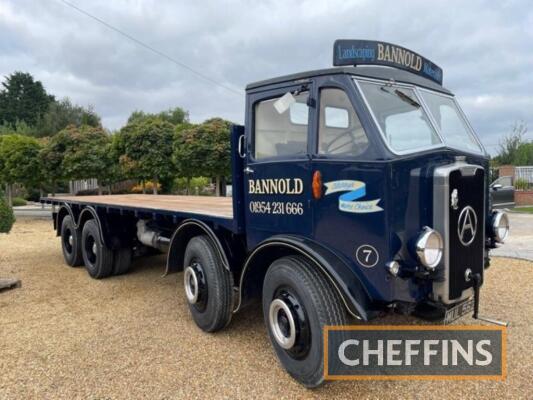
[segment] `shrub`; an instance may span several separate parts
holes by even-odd
[[[15,217],[13,211],[6,203],[3,198],[0,198],[0,233],[9,233],[15,221]]]
[[[527,190],[529,187],[529,183],[526,179],[522,179],[520,178],[515,180],[515,184],[514,185],[517,190]]]
[[[12,201],[13,203],[13,207],[23,206],[27,205],[27,201],[24,199],[20,197],[14,197]]]
[[[151,181],[146,181],[145,184],[145,192],[148,194],[153,192],[154,183]],[[131,192],[136,193],[142,193],[143,189],[142,184],[139,184],[134,186],[131,190]],[[160,191],[161,187],[161,183],[158,183],[157,186],[158,191]]]

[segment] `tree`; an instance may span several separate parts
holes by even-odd
[[[84,126],[101,127],[101,121],[99,117],[91,106],[85,108],[76,104],[72,104],[69,98],[65,98],[60,101],[55,101],[51,102],[47,110],[38,120],[34,130],[36,136],[42,137],[54,135],[70,125],[78,127]]]
[[[209,156],[206,152],[206,148],[202,142],[202,133],[198,126],[194,125],[178,125],[175,129],[175,134],[173,144],[173,160],[178,174],[186,178],[186,186],[187,194],[189,194],[190,181],[195,176],[200,176],[204,173],[205,159]]]
[[[149,179],[153,181],[153,193],[157,195],[157,188],[160,178],[166,177],[172,174],[174,167],[172,163],[172,145],[174,128],[172,124],[157,117],[151,117],[144,119],[136,120],[123,128],[118,136],[114,141],[113,146],[115,153],[120,153],[120,164],[127,176],[145,181]]]
[[[3,88],[0,92],[0,123],[5,123],[14,126],[18,122],[23,121],[30,126],[34,126],[38,120],[47,110],[50,103],[54,101],[54,97],[47,94],[41,82],[36,80],[28,73],[16,72],[4,78],[6,79],[2,84]]]
[[[206,161],[206,175],[216,178],[216,192],[217,196],[225,194],[226,177],[231,176],[231,141],[230,136],[231,122],[218,118],[214,118],[206,121],[202,124],[205,131],[207,144],[209,148],[210,157]]]
[[[523,121],[516,121],[511,128],[511,132],[500,142],[500,150],[498,155],[494,159],[495,163],[501,165],[514,164],[516,159],[519,147],[523,144],[523,137],[527,132],[527,124]]]
[[[35,187],[40,185],[41,178],[40,173],[39,154],[41,147],[39,143],[34,139],[29,137],[15,134],[16,135],[6,135],[1,137],[0,146],[0,180],[6,185],[7,193],[8,205],[12,207],[12,188],[13,184],[18,183],[28,187]]]
[[[231,171],[230,129],[231,123],[220,118],[214,118],[204,122],[202,124],[183,129],[179,126],[176,130],[173,156],[175,164],[179,173],[189,179],[195,176],[208,176],[216,178],[217,196],[224,192],[225,178],[230,175]]]
[[[18,121],[13,125],[9,125],[11,124],[5,123],[0,125],[0,135],[14,134],[27,135],[34,135],[34,128],[30,126],[24,121]]]
[[[513,165],[522,166],[529,166],[533,165],[533,141],[528,143],[523,143],[518,147],[514,161]]]
[[[71,180],[76,180],[96,178],[102,184],[110,183],[112,172],[112,159],[110,155],[111,138],[100,128],[83,125],[79,128],[70,125],[66,130],[70,139],[66,147],[62,161],[61,166],[63,172],[66,177]],[[101,187],[99,184],[99,194],[101,194]]]
[[[65,129],[46,141],[39,155],[42,173],[45,181],[51,185],[52,189],[52,193],[54,196],[59,182],[65,180],[66,176],[63,169],[63,160],[66,152],[73,144],[73,139],[71,136],[69,129]]]
[[[179,107],[174,108],[166,110],[159,113],[154,114],[150,113],[146,113],[142,111],[137,110],[133,112],[128,119],[127,124],[130,124],[148,119],[154,118],[154,117],[170,123],[173,125],[177,125],[182,124],[188,122],[189,118],[188,112]]]

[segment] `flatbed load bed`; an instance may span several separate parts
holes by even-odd
[[[140,210],[145,211],[152,210],[155,212],[186,214],[193,214],[233,220],[232,197],[198,196],[159,195],[137,194],[128,194],[126,195],[77,196],[66,196],[48,197],[41,200],[44,202],[54,204],[68,203],[72,204],[98,206],[128,210]]]

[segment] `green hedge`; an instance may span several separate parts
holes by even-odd
[[[23,198],[19,197],[14,197],[12,201],[13,201],[13,207],[23,206],[27,205],[27,201]]]
[[[9,233],[15,221],[15,217],[13,211],[6,203],[4,199],[0,198],[0,233]]]

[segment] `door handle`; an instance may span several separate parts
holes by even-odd
[[[247,167],[244,169],[244,173],[249,174],[253,174],[254,172],[254,170],[249,167]]]
[[[238,154],[241,158],[245,158],[244,148],[245,136],[243,135],[241,135],[238,140]]]

